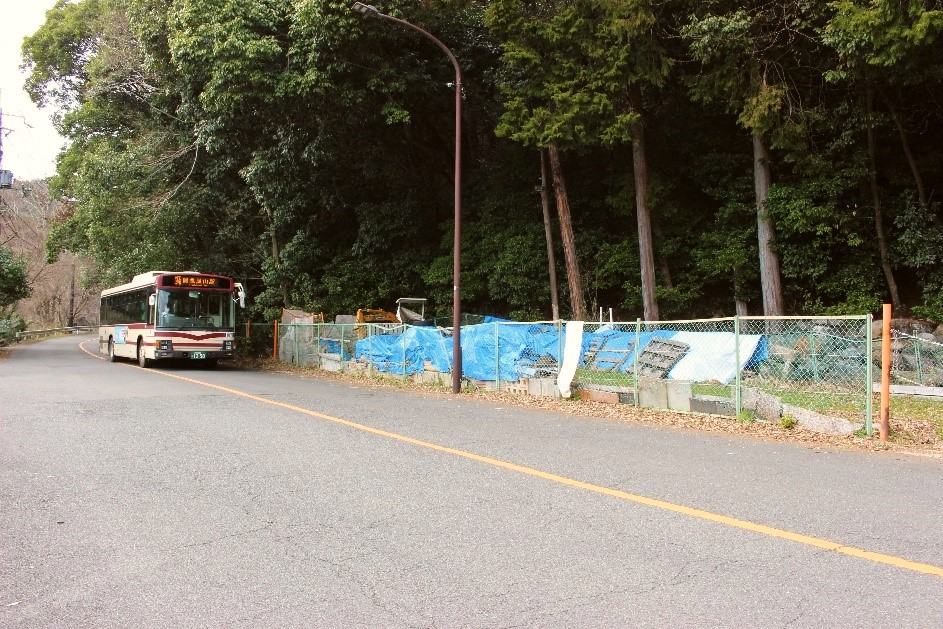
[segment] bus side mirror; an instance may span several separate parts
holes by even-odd
[[[246,307],[245,303],[246,295],[245,289],[241,283],[234,283],[237,290],[237,296],[240,307],[244,309]]]
[[[156,296],[155,294],[151,294],[148,298],[148,305],[153,307],[156,303]]]

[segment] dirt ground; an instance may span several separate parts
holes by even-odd
[[[816,449],[825,448],[892,453],[904,453],[943,461],[943,440],[933,422],[907,417],[891,417],[891,432],[888,442],[882,442],[878,436],[876,421],[874,437],[853,435],[845,436],[826,435],[797,426],[786,428],[778,423],[762,421],[749,421],[723,416],[650,409],[623,404],[609,404],[585,400],[545,398],[476,389],[463,389],[462,396],[507,406],[547,410],[586,418],[601,418],[676,429],[731,434],[758,439],[792,442]],[[407,390],[419,395],[452,396],[450,387],[428,385],[377,376],[331,372],[279,363],[269,360],[239,361],[242,367],[268,371],[294,374],[304,378],[331,379],[366,386],[386,387]]]

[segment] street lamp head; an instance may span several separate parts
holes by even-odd
[[[361,13],[369,17],[378,17],[380,14],[378,10],[375,6],[371,5],[364,4],[360,2],[355,2],[351,7],[352,9]]]

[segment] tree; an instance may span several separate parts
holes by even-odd
[[[879,120],[874,98],[880,99],[898,134],[901,150],[913,179],[919,208],[926,214],[930,214],[930,205],[923,176],[917,162],[900,112],[887,93],[892,87],[896,93],[907,87],[920,86],[932,91],[939,86],[943,73],[939,52],[943,31],[943,6],[938,2],[872,0],[865,4],[843,0],[829,5],[832,10],[828,23],[821,30],[823,41],[837,53],[834,67],[825,76],[831,82],[845,85],[847,89],[859,92],[867,115],[867,176],[874,219],[874,229],[880,254],[880,262],[892,303],[897,310],[903,304],[894,271],[885,222],[886,213],[879,183],[878,143],[876,130]],[[937,231],[943,223],[936,215]]]
[[[712,0],[701,4],[680,31],[688,42],[691,56],[701,64],[701,71],[690,78],[692,94],[697,100],[722,102],[730,112],[737,114],[739,123],[750,132],[752,141],[760,275],[765,316],[784,315],[784,306],[779,256],[775,244],[775,226],[766,206],[772,181],[770,146],[770,136],[776,129],[782,115],[787,114],[800,102],[795,93],[796,85],[807,83],[802,75],[812,66],[807,55],[814,35],[811,27],[818,14],[813,3],[785,3],[750,1],[736,8],[720,0]]]
[[[490,4],[487,16],[489,26],[503,42],[503,77],[504,111],[497,132],[525,144],[548,148],[556,193],[574,318],[585,318],[585,304],[569,209],[559,153],[562,149],[632,141],[636,190],[635,194],[645,319],[658,319],[648,190],[648,176],[641,108],[641,83],[659,84],[667,72],[667,63],[650,33],[655,18],[649,3],[578,0],[532,5],[516,0],[499,0]]]

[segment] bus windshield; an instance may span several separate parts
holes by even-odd
[[[234,313],[234,304],[228,292],[189,290],[157,290],[157,328],[197,329],[233,329]]]

